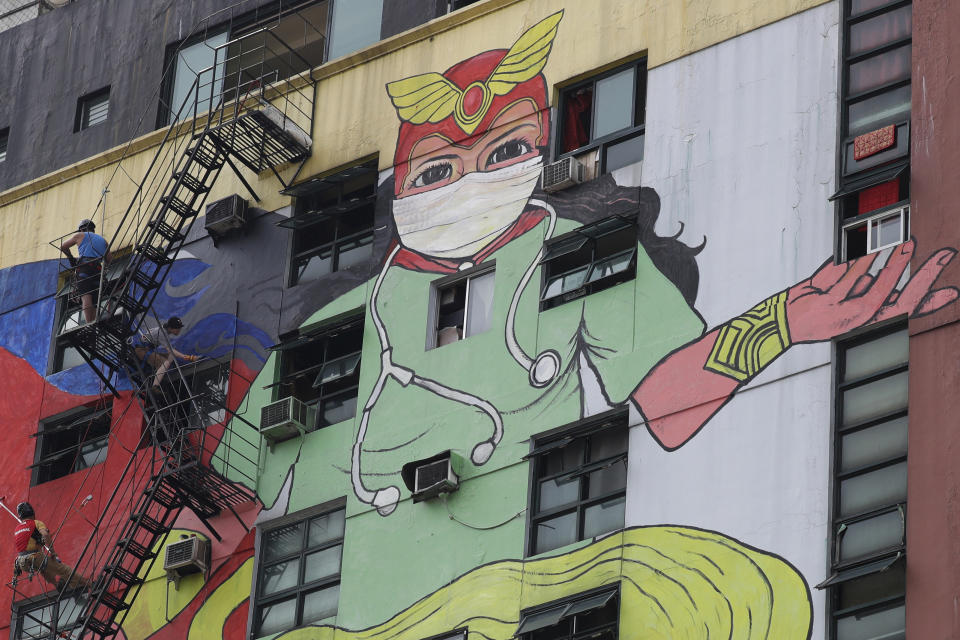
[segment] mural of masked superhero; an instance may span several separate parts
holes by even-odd
[[[509,50],[488,51],[450,67],[445,73],[426,73],[389,83],[386,88],[401,121],[395,156],[393,218],[397,234],[373,286],[369,307],[382,353],[378,377],[363,406],[349,470],[356,497],[385,515],[392,513],[401,497],[398,486],[370,487],[388,473],[367,473],[364,468],[397,470],[400,463],[390,459],[404,444],[371,445],[370,424],[381,405],[429,407],[434,403],[446,422],[474,435],[469,458],[475,466],[489,462],[511,424],[537,422],[553,427],[619,407],[631,406],[660,445],[669,451],[683,445],[739,390],[793,345],[827,340],[869,323],[904,315],[912,317],[930,313],[957,300],[955,288],[933,289],[933,283],[957,252],[949,247],[934,252],[901,289],[897,288],[915,250],[912,240],[895,248],[881,267],[876,253],[841,265],[828,260],[811,277],[772,295],[739,316],[709,331],[694,306],[698,277],[694,249],[673,238],[660,237],[652,230],[660,209],[654,190],[617,186],[610,175],[549,199],[536,191],[551,127],[544,69],[562,18],[559,11],[528,29]],[[593,295],[537,315],[544,242],[586,223],[627,211],[636,216],[638,235],[633,295]],[[458,350],[456,368],[421,346],[432,280],[492,262],[496,264],[491,335],[486,343]],[[419,389],[419,402],[393,396]]]

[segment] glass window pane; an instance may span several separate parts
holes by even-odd
[[[303,618],[302,623],[305,624],[336,615],[339,595],[339,585],[335,585],[327,588],[309,593],[304,598]]]
[[[911,70],[911,44],[903,46],[866,59],[854,64],[849,67],[849,81],[848,94],[856,94],[878,88],[885,85],[910,78]]]
[[[362,264],[372,258],[373,252],[372,235],[361,237],[341,245],[338,258],[338,270],[343,270],[358,265]]]
[[[902,560],[886,570],[843,583],[837,586],[839,593],[839,609],[858,606],[886,598],[904,594],[905,590],[905,564]]]
[[[290,629],[296,626],[296,598],[293,598],[274,604],[262,607],[260,613],[259,635],[266,635]]]
[[[486,331],[491,327],[492,318],[495,272],[490,272],[469,280],[467,291],[468,298],[467,303],[467,312],[465,336],[469,337]]]
[[[554,450],[545,455],[540,462],[539,477],[545,477],[572,470],[578,467],[583,463],[584,457],[584,448],[585,441],[581,439],[573,441],[559,449]]]
[[[855,136],[875,130],[885,125],[892,124],[909,119],[911,100],[911,87],[906,85],[854,103],[848,106],[848,125],[849,135]]]
[[[881,7],[887,5],[892,4],[898,0],[852,0],[851,5],[851,18],[861,14]]]
[[[177,113],[181,113],[181,119],[193,116],[193,105],[197,105],[199,112],[207,111],[212,95],[220,92],[224,73],[222,60],[226,54],[220,53],[221,63],[218,67],[215,79],[212,70],[201,74],[199,88],[192,86],[200,72],[213,66],[215,61],[215,48],[227,42],[228,34],[225,32],[211,37],[204,41],[180,49],[177,59],[169,108],[171,113],[170,121],[172,122]],[[192,98],[189,105],[180,110],[188,98]]]
[[[844,426],[858,423],[905,408],[908,400],[908,372],[905,371],[843,392],[843,422]]]
[[[901,544],[903,540],[903,521],[899,511],[893,511],[865,520],[849,524],[840,537],[840,561],[846,561],[866,556]]]
[[[901,213],[899,212],[894,214],[871,221],[871,243],[870,250],[875,251],[903,242],[901,231]]]
[[[332,30],[329,52],[329,58],[334,59],[356,51],[376,42],[380,39],[381,20],[383,0],[351,0],[347,2],[335,2],[333,7]]]
[[[558,276],[550,280],[547,286],[544,298],[550,298],[577,289],[583,285],[588,271],[588,266],[585,266],[580,269],[565,275]]]
[[[626,485],[627,468],[626,459],[613,462],[610,466],[593,472],[588,475],[588,498],[593,498],[608,494],[625,489]]]
[[[314,518],[310,522],[308,545],[311,547],[317,546],[336,539],[342,538],[344,534],[345,518],[345,511],[342,509]]]
[[[633,126],[633,114],[634,82],[635,68],[630,68],[607,78],[600,80],[596,83],[596,98],[593,139],[596,139],[617,131]]]
[[[51,615],[53,607],[53,604],[48,606],[29,610],[23,613],[22,632],[20,637],[27,638],[40,637],[42,633],[49,632],[52,619]]]
[[[840,492],[840,516],[844,517],[887,505],[906,501],[907,469],[906,461],[841,481]]]
[[[539,488],[539,511],[545,511],[566,504],[577,501],[579,497],[579,487],[580,483],[578,478],[568,478],[546,480],[541,482]]]
[[[632,248],[631,250],[595,263],[589,277],[588,282],[593,282],[616,274],[625,271],[630,265],[633,254]]]
[[[907,363],[909,351],[907,330],[904,329],[851,348],[846,349],[844,382],[862,378],[874,373]]]
[[[896,10],[887,12],[851,26],[850,31],[850,55],[856,55],[894,41],[911,36],[912,25],[912,7],[908,5]]]
[[[624,522],[625,496],[621,496],[589,507],[584,511],[584,530],[583,535],[584,539],[623,528]]]
[[[590,450],[589,461],[594,462],[610,458],[627,451],[628,439],[628,432],[627,428],[613,427],[604,430],[590,437]]]
[[[320,409],[321,421],[322,425],[332,425],[352,418],[356,415],[357,396],[356,389],[351,393],[347,393],[331,398],[326,398],[322,401]]]
[[[283,590],[297,586],[299,579],[299,569],[300,563],[299,559],[295,559],[289,561],[267,566],[263,569],[261,585],[261,596],[268,596]]]
[[[644,135],[641,133],[626,140],[606,146],[604,165],[606,172],[611,172],[624,167],[635,164],[643,160],[644,145]]]
[[[907,451],[907,435],[908,417],[903,417],[865,429],[844,435],[841,439],[841,454],[840,471],[844,472],[893,458],[900,455],[905,455]]]
[[[88,442],[81,446],[74,469],[76,471],[89,468],[106,460],[108,439],[102,439],[92,442]]]
[[[299,283],[314,280],[324,275],[331,273],[332,269],[332,255],[329,248],[321,252],[305,258],[297,258],[295,266],[296,279],[294,283]]]
[[[304,579],[304,584],[334,575],[338,574],[340,570],[342,546],[338,545],[307,555]]]
[[[577,541],[577,515],[575,511],[537,524],[536,529],[536,547],[534,553],[542,553]]]
[[[301,551],[303,543],[303,523],[301,522],[267,532],[263,537],[263,547],[264,563]]]
[[[58,615],[58,625],[61,627],[66,627],[75,623],[84,611],[86,603],[85,601],[80,601],[75,597],[63,599],[60,605]]]
[[[61,370],[65,370],[85,364],[85,362],[77,349],[73,347],[68,347],[64,349],[63,353]]]
[[[905,606],[901,604],[893,608],[839,618],[837,622],[837,640],[903,640],[905,636]]]

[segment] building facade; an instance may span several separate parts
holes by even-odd
[[[57,554],[91,584],[59,591],[28,570],[5,592],[10,638],[487,638],[946,638],[959,636],[953,432],[959,231],[948,213],[954,139],[951,29],[960,12],[932,0],[643,0],[330,0],[295,2],[172,2],[150,10],[130,0],[76,0],[0,33],[9,100],[0,101],[0,402],[7,432],[0,477],[6,507],[29,500],[52,533]],[[110,243],[112,257],[97,274],[98,313],[85,322],[81,286],[57,248],[88,218]],[[159,376],[149,330],[181,317],[170,369]]]

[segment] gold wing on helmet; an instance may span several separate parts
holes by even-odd
[[[515,86],[532,78],[542,71],[546,63],[563,14],[563,9],[542,20],[526,31],[514,44],[500,63],[494,70],[486,83],[495,95],[505,95]]]
[[[387,91],[401,119],[416,125],[427,122],[436,123],[452,114],[462,91],[439,73],[430,72],[391,82],[386,85]]]

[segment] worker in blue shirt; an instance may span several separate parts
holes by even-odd
[[[109,262],[110,256],[107,242],[103,237],[95,232],[95,223],[89,219],[84,219],[79,224],[78,231],[61,245],[61,250],[67,257],[71,265],[76,268],[76,288],[81,297],[83,314],[86,324],[94,321],[96,317],[95,302],[94,296],[99,287],[100,274],[104,260]],[[80,259],[73,257],[70,248],[76,246]]]

